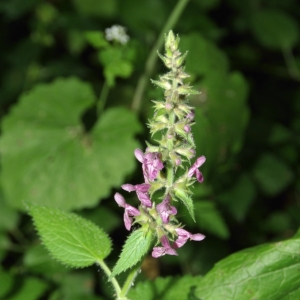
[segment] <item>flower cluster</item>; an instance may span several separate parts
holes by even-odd
[[[126,33],[125,27],[118,25],[113,25],[112,27],[105,29],[105,31],[106,39],[109,41],[116,41],[122,44],[126,44],[129,40],[129,36]]]
[[[161,131],[161,139],[157,141],[158,145],[148,144],[145,153],[137,148],[134,153],[136,158],[142,165],[144,183],[135,185],[129,184],[122,185],[122,189],[128,192],[135,191],[140,202],[138,209],[126,203],[124,198],[120,193],[115,193],[115,199],[119,206],[124,208],[124,222],[126,229],[130,230],[133,224],[139,224],[146,232],[151,231],[157,238],[157,242],[152,252],[152,256],[156,258],[166,254],[177,255],[176,249],[182,247],[188,240],[201,241],[206,237],[202,234],[193,234],[185,230],[176,218],[177,210],[173,203],[180,201],[186,206],[193,219],[193,203],[190,197],[191,191],[189,187],[197,181],[202,183],[204,178],[199,168],[205,161],[205,157],[200,155],[190,167],[190,160],[194,157],[196,152],[191,127],[194,123],[194,109],[188,105],[187,95],[198,93],[188,85],[183,83],[183,79],[189,77],[184,71],[183,65],[186,54],[182,55],[178,49],[179,37],[175,37],[171,30],[166,38],[165,49],[165,55],[158,54],[170,72],[160,77],[160,81],[151,81],[164,90],[165,101],[154,101],[155,114],[148,124],[151,134]],[[161,246],[157,246],[160,242]]]

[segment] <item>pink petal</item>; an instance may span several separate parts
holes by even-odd
[[[192,240],[196,241],[200,241],[204,239],[205,237],[205,235],[198,233],[199,234],[194,234],[189,238]]]
[[[136,187],[131,184],[124,184],[121,186],[123,190],[130,192],[137,190],[134,188]]]
[[[157,258],[161,256],[165,255],[165,251],[163,247],[154,247],[152,253],[152,257]]]
[[[141,184],[135,185],[135,189],[138,191],[145,193],[148,192],[149,188],[150,190],[151,185],[147,183],[145,183]]]
[[[124,198],[121,194],[117,193],[114,195],[114,198],[117,203],[120,207],[125,207],[125,205],[126,203]]]
[[[134,207],[128,204],[126,204],[125,207],[125,212],[130,216],[136,216],[140,214],[140,211]]]
[[[126,212],[125,210],[124,217],[124,222],[125,228],[129,231],[130,231],[132,223],[132,220]]]
[[[198,158],[197,159],[195,163],[196,167],[198,168],[203,165],[206,160],[205,156],[201,156]]]
[[[139,162],[143,163],[144,159],[144,155],[143,151],[139,149],[135,149],[134,153],[135,155],[135,156]]]
[[[176,228],[175,230],[179,236],[185,236],[190,237],[191,235],[191,233],[187,231],[182,228]]]
[[[169,255],[173,255],[177,256],[178,254],[175,249],[171,248],[167,248],[169,249],[166,249],[165,253]]]
[[[196,178],[198,182],[202,183],[204,180],[203,174],[197,169],[195,171]]]
[[[136,192],[138,197],[142,204],[148,207],[152,207],[152,203],[151,200],[147,194],[148,193],[144,193],[142,192],[138,191]]]

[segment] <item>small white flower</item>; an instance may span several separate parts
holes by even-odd
[[[105,29],[105,31],[106,39],[109,41],[116,41],[122,43],[120,44],[125,44],[129,41],[129,37],[126,33],[126,31],[125,27],[118,25],[113,25],[112,27]]]

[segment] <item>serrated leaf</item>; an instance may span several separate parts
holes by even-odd
[[[61,211],[57,209],[41,206],[29,205],[29,213],[33,218],[34,223],[43,243],[54,258],[66,265],[72,267],[87,267],[108,256],[111,251],[111,241],[105,232],[89,221],[82,218],[75,214]]]
[[[297,235],[291,239],[284,241],[271,244],[262,245],[244,250],[231,255],[216,264],[214,268],[209,272],[198,283],[195,293],[200,299],[215,300],[225,299],[240,300],[260,299],[269,300],[277,300],[300,299],[300,283],[299,270],[300,258],[299,254],[300,244],[300,237]]]
[[[174,277],[157,278],[153,281],[140,282],[133,288],[129,291],[128,297],[132,300],[141,300],[139,299],[148,300],[152,300],[156,299],[163,300],[190,300],[190,296],[192,291],[192,287],[198,283],[201,278],[200,276],[194,277],[187,275],[180,278]]]
[[[150,249],[152,245],[153,239],[153,235],[151,231],[145,233],[143,229],[141,228],[130,234],[126,241],[119,259],[116,264],[114,268],[111,276],[113,277],[123,272],[137,264]]]
[[[251,23],[251,28],[255,36],[262,45],[272,49],[282,50],[283,48],[288,49],[292,48],[297,42],[299,38],[299,27],[296,21],[289,15],[281,11],[272,9],[267,9],[259,11],[252,16]]]
[[[194,206],[194,205],[192,200],[185,191],[178,189],[176,189],[175,192],[176,197],[183,202],[183,203],[187,208],[189,212],[189,213],[194,221],[195,221]]]
[[[2,156],[2,183],[5,199],[9,205],[24,210],[22,200],[29,201],[36,204],[49,205],[68,210],[95,206],[100,199],[108,196],[112,187],[120,186],[124,181],[124,177],[133,170],[136,162],[132,151],[139,146],[133,137],[141,128],[136,116],[124,108],[113,108],[105,111],[90,132],[86,132],[81,122],[81,116],[93,103],[95,99],[91,86],[75,78],[58,79],[52,83],[38,85],[30,92],[22,96],[19,102],[4,119],[2,125],[3,134],[0,140],[0,149]]]

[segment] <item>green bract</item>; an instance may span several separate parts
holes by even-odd
[[[152,245],[154,236],[153,236],[151,231],[145,233],[144,229],[138,229],[131,234],[126,241],[119,259],[116,264],[114,268],[111,276],[117,275],[123,272],[137,264],[147,253],[150,249]]]

